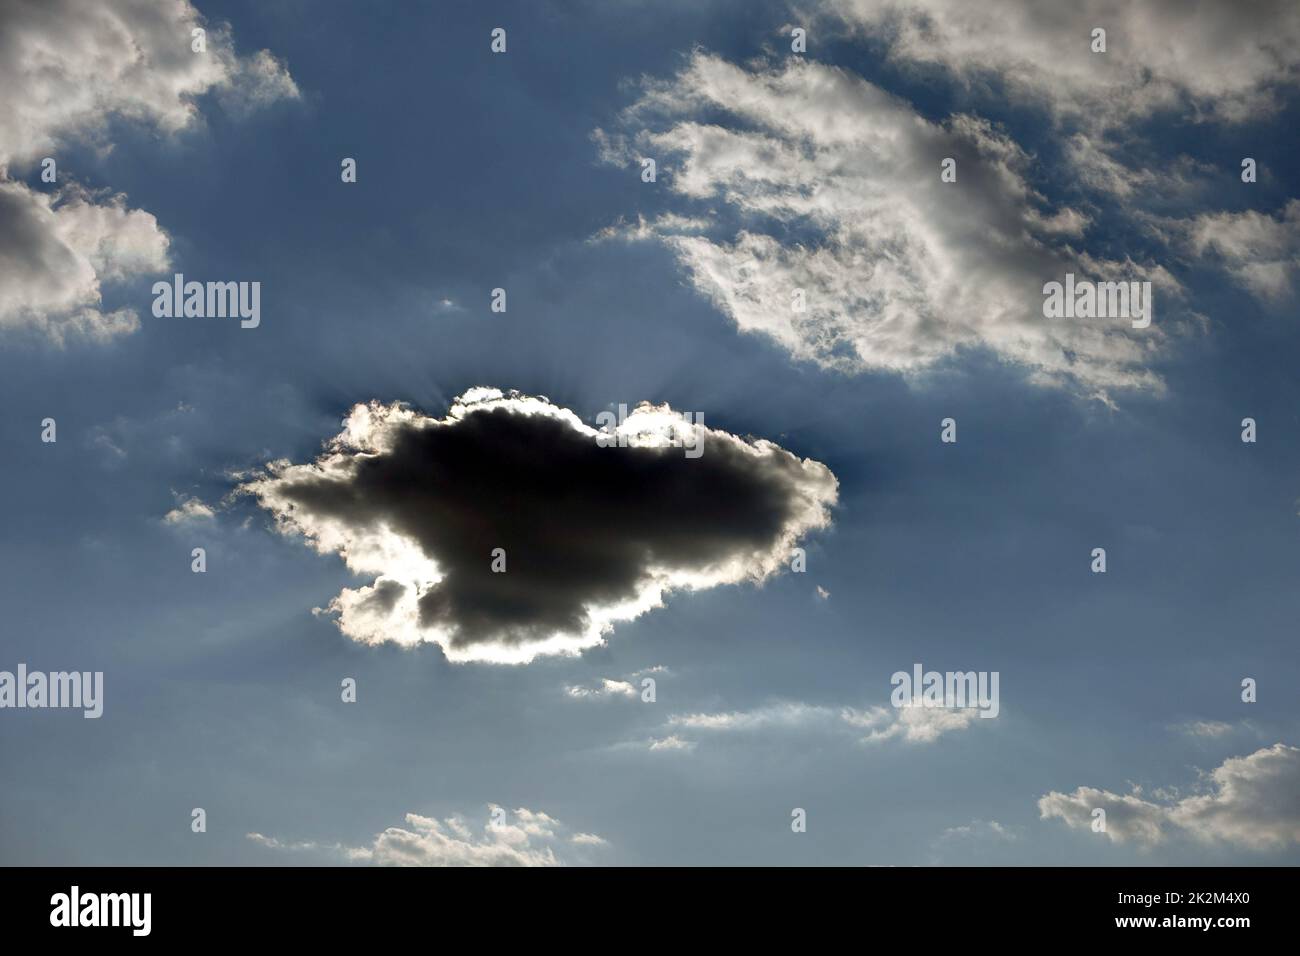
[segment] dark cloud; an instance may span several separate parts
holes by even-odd
[[[459,399],[446,419],[436,420],[397,406],[358,406],[327,453],[311,465],[271,464],[266,475],[243,486],[278,516],[282,529],[304,533],[323,551],[339,551],[354,570],[379,574],[374,586],[342,593],[331,605],[344,631],[360,641],[437,641],[455,659],[527,660],[539,653],[563,653],[596,643],[612,623],[657,606],[664,591],[762,579],[780,568],[799,534],[825,524],[836,494],[836,480],[822,464],[804,461],[768,442],[752,442],[685,423],[666,407],[639,407],[619,429],[632,438],[627,447],[602,447],[596,430],[546,401],[479,389]],[[505,572],[494,570],[494,556],[504,559]]]

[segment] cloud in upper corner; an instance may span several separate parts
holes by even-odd
[[[490,815],[487,823],[477,832],[463,817],[453,816],[441,821],[413,813],[405,814],[406,826],[390,827],[377,835],[369,846],[352,847],[337,843],[287,842],[258,833],[246,834],[249,840],[269,849],[285,852],[319,853],[353,862],[381,866],[441,867],[448,866],[519,866],[534,867],[557,866],[572,862],[556,851],[556,847],[600,848],[609,844],[597,834],[578,832],[569,834],[559,821],[542,812],[520,808],[513,811],[514,820],[501,807],[489,806]]]
[[[681,419],[666,406],[641,405],[616,428],[627,448],[547,400],[475,387],[454,401],[446,418],[435,419],[397,403],[357,405],[319,459],[306,465],[277,460],[239,486],[273,514],[281,531],[303,535],[321,553],[340,555],[354,572],[376,576],[370,585],[342,591],[328,606],[344,634],[361,643],[439,644],[450,660],[522,663],[544,654],[571,654],[600,643],[613,626],[660,606],[666,593],[765,580],[783,567],[797,539],[829,524],[838,483],[826,465],[799,458],[767,440],[749,440]],[[699,448],[699,457],[686,457],[682,444]]]
[[[106,134],[110,116],[148,123],[168,135],[189,126],[197,114],[196,97],[211,91],[235,114],[277,99],[296,98],[299,92],[283,65],[267,51],[237,57],[227,27],[206,24],[188,0],[136,0],[132,3],[92,4],[66,0],[0,4],[0,153],[0,271],[7,278],[0,292],[0,327],[32,326],[60,343],[73,336],[103,341],[138,329],[138,314],[130,307],[108,312],[102,310],[102,287],[168,268],[169,237],[151,213],[127,207],[125,196],[93,194],[68,179],[78,166],[67,146],[74,142],[88,149],[110,149]],[[34,164],[47,155],[57,160],[58,183],[36,191],[10,177],[12,168]],[[207,52],[191,51],[191,29],[203,25],[207,30]]]
[[[1245,8],[1209,0],[1145,0],[1140,4],[1103,0],[1076,0],[1068,4],[1037,4],[1016,0],[907,0],[831,0],[822,11],[854,30],[886,42],[889,56],[902,63],[945,70],[967,86],[1042,105],[1057,119],[1095,128],[1125,126],[1163,110],[1177,110],[1205,119],[1235,122],[1268,116],[1279,106],[1279,91],[1294,87],[1300,77],[1300,8],[1288,0],[1258,0]],[[1092,30],[1106,30],[1106,52],[1092,52]]]
[[[1033,381],[1102,397],[1119,390],[1162,391],[1163,382],[1150,368],[1167,336],[1160,323],[1137,333],[1123,320],[1048,320],[1043,317],[1043,285],[1069,272],[1107,281],[1149,280],[1156,287],[1166,319],[1182,288],[1159,264],[1097,259],[1077,249],[1090,221],[1086,213],[1066,205],[1053,207],[1028,184],[1032,158],[1004,133],[979,117],[958,114],[938,124],[922,117],[909,104],[846,70],[797,57],[745,67],[697,51],[676,76],[642,82],[640,98],[623,113],[616,129],[592,134],[602,159],[621,164],[649,155],[658,158],[661,187],[670,191],[676,213],[601,233],[600,240],[658,238],[674,251],[696,288],[744,331],[765,335],[797,359],[847,371],[922,372],[965,349],[982,348],[1025,369]],[[956,159],[957,183],[941,182],[940,160]],[[698,215],[712,214],[713,231],[700,233]]]
[[[1099,807],[1106,811],[1106,836],[1115,843],[1131,842],[1147,847],[1165,842],[1171,832],[1189,835],[1204,842],[1223,842],[1257,850],[1279,849],[1300,842],[1300,749],[1280,743],[1243,757],[1230,758],[1206,776],[1207,792],[1173,801],[1153,802],[1136,793],[1122,795],[1084,786],[1071,793],[1050,792],[1037,801],[1041,819],[1060,818],[1071,828],[1086,829],[1092,825],[1092,810]]]

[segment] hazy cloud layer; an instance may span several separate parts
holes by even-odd
[[[149,212],[127,209],[125,196],[97,197],[71,182],[78,166],[71,142],[88,149],[109,149],[107,122],[114,116],[151,124],[164,133],[177,132],[196,116],[195,96],[214,90],[236,112],[280,98],[298,96],[298,90],[281,63],[266,51],[238,58],[225,27],[206,24],[188,0],[134,0],[109,4],[48,1],[0,3],[0,193],[0,270],[7,278],[0,295],[0,325],[33,325],[60,342],[71,333],[102,340],[138,328],[137,313],[129,307],[106,313],[101,309],[102,286],[167,269],[169,238]],[[34,165],[48,155],[57,161],[58,181],[37,191],[11,178],[11,169]],[[206,53],[191,51],[191,30],[201,25],[208,29]]]
[[[275,851],[321,852],[350,861],[383,866],[558,866],[570,862],[563,857],[563,844],[581,848],[601,847],[608,843],[601,836],[588,833],[568,833],[561,823],[543,812],[519,808],[513,811],[513,820],[501,807],[489,806],[489,821],[476,831],[463,817],[453,816],[441,821],[412,813],[405,814],[406,826],[386,828],[369,846],[351,847],[336,843],[286,842],[258,833],[246,834],[249,840]]]
[[[398,404],[357,405],[323,455],[309,465],[278,461],[240,487],[275,515],[281,531],[304,534],[321,553],[339,553],[354,572],[378,575],[370,586],[344,590],[329,606],[344,633],[360,642],[438,643],[450,659],[525,662],[540,654],[572,653],[600,642],[612,625],[659,606],[666,592],[761,581],[783,568],[798,538],[827,524],[837,493],[837,480],[823,464],[798,458],[767,440],[750,440],[685,422],[667,407],[640,406],[617,429],[629,446],[600,447],[598,431],[549,401],[479,387],[456,399],[447,417],[437,420]],[[504,550],[505,573],[493,571],[495,549]],[[688,458],[684,446],[697,442],[700,455]]]
[[[1132,842],[1149,846],[1164,842],[1171,832],[1182,832],[1207,842],[1219,841],[1258,850],[1277,849],[1300,842],[1300,749],[1279,743],[1246,756],[1230,758],[1207,775],[1208,792],[1169,802],[1152,802],[1138,793],[1122,795],[1084,786],[1069,794],[1053,791],[1040,798],[1038,805],[1042,819],[1059,818],[1072,828],[1087,829],[1093,824],[1092,812],[1096,807],[1106,810],[1106,836],[1115,843]]]
[[[1161,380],[1146,367],[1164,338],[1159,323],[1136,331],[1126,319],[1045,320],[1042,285],[1067,273],[1115,281],[1150,279],[1165,305],[1178,296],[1179,284],[1158,264],[1097,259],[1079,250],[1089,217],[1071,206],[1050,207],[1027,183],[1028,156],[1011,139],[981,118],[958,114],[936,124],[921,117],[910,105],[847,71],[793,56],[769,65],[739,66],[698,51],[679,74],[664,81],[645,80],[640,99],[625,111],[618,129],[592,134],[604,160],[630,164],[642,156],[657,157],[661,182],[683,207],[681,212],[602,233],[599,239],[659,237],[673,248],[696,286],[742,329],[770,337],[796,358],[847,371],[920,372],[964,348],[981,347],[1027,369],[1033,380],[1104,396],[1116,389],[1162,389]],[[949,156],[957,161],[957,183],[942,183],[939,163]],[[796,289],[805,290],[806,311],[794,308]],[[715,219],[713,232],[701,232],[701,215]]]

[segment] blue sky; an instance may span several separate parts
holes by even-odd
[[[132,74],[85,111],[5,117],[4,187],[25,200],[80,186],[150,215],[138,267],[115,279],[98,259],[95,309],[136,311],[137,328],[107,337],[72,333],[65,309],[0,298],[6,628],[0,669],[104,671],[105,712],[0,711],[0,861],[17,864],[289,864],[415,861],[601,864],[1152,864],[1300,862],[1300,676],[1293,630],[1300,608],[1300,390],[1296,374],[1297,179],[1296,12],[1263,3],[1237,18],[1217,57],[1215,5],[1160,29],[1172,7],[1150,2],[1145,26],[1100,1],[1049,17],[1008,2],[999,27],[935,0],[898,13],[884,4],[681,3],[345,4],[142,3],[130,23],[145,54],[203,24],[233,59],[135,112],[124,107]],[[273,459],[310,463],[356,403],[401,401],[436,419],[474,385],[542,396],[583,418],[644,400],[702,413],[711,429],[770,440],[839,479],[830,525],[806,535],[807,572],[676,593],[583,652],[512,665],[448,661],[441,645],[358,644],[317,608],[373,579],[273,528],[270,513],[234,488]],[[918,663],[939,671],[999,671],[1001,713],[922,740],[895,732],[870,740],[845,714],[889,705],[890,675]],[[1104,279],[1153,279],[1156,335],[1041,316],[1047,261]],[[153,317],[150,286],[172,276],[261,282],[262,324]],[[808,280],[816,324],[793,327],[764,294]],[[776,254],[749,280],[736,271],[741,233],[771,237]],[[47,27],[16,11],[1,63],[22,76],[21,44]],[[19,285],[21,222],[0,249],[6,285]],[[958,181],[933,194],[941,155],[958,154]],[[1089,53],[1089,28],[1109,24],[1110,53]],[[658,181],[642,183],[638,159],[657,150]],[[41,183],[41,157],[58,158],[59,185]],[[1091,806],[1108,808],[1109,832],[1089,829]],[[192,497],[211,513],[165,519]],[[808,29],[807,53],[790,52],[790,28]],[[340,182],[341,158],[357,158],[357,183]],[[67,73],[86,60],[68,32]],[[1244,156],[1258,160],[1258,182],[1240,181]],[[943,418],[957,419],[958,442],[939,441]],[[190,550],[206,548],[207,572],[191,573]],[[496,805],[508,811],[506,828],[483,829]],[[508,30],[507,53],[488,49],[496,26]],[[1258,442],[1241,442],[1242,418],[1257,420]],[[791,809],[807,810],[807,833],[791,832]],[[1107,549],[1107,573],[1089,571],[1095,547]],[[340,701],[342,678],[356,679],[357,703]],[[57,443],[39,441],[44,418],[57,420]],[[496,287],[508,289],[508,311],[489,311]],[[912,43],[920,12],[938,32]],[[1241,701],[1242,679],[1258,681],[1257,702]],[[655,702],[639,699],[644,675],[656,679]],[[175,103],[194,111],[170,129]]]

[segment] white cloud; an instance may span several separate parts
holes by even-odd
[[[1219,738],[1234,732],[1234,725],[1226,722],[1209,720],[1194,720],[1178,725],[1174,729],[1189,736],[1207,738]]]
[[[300,91],[284,64],[268,50],[260,50],[244,58],[232,61],[228,79],[217,87],[219,97],[225,109],[239,118],[280,100],[294,100],[300,98]]]
[[[1073,794],[1066,794],[1054,791],[1040,798],[1038,804],[1041,819],[1059,818],[1072,828],[1090,828],[1093,824],[1093,811],[1098,808],[1106,811],[1106,837],[1115,843],[1134,842],[1151,845],[1164,840],[1163,826],[1167,821],[1167,811],[1161,806],[1143,799],[1135,794],[1121,795],[1088,787],[1079,787]]]
[[[1204,214],[1175,225],[1182,233],[1192,252],[1206,261],[1219,263],[1236,282],[1260,299],[1275,302],[1290,298],[1295,290],[1295,278],[1300,269],[1300,200],[1293,199],[1275,216],[1253,211]]]
[[[954,708],[911,706],[897,708],[882,705],[861,709],[846,707],[839,708],[795,702],[778,702],[745,711],[698,712],[671,715],[666,724],[676,732],[689,732],[695,735],[766,732],[775,731],[826,734],[856,733],[862,742],[875,743],[894,739],[911,744],[931,743],[944,734],[966,729],[976,722],[981,712],[976,708]]]
[[[667,666],[655,665],[633,672],[622,679],[602,678],[595,683],[584,685],[570,685],[565,688],[565,693],[571,698],[585,700],[616,698],[638,699],[642,693],[641,680],[652,675],[664,676],[672,673]]]
[[[192,53],[190,29],[204,22],[188,0],[140,0],[111,4],[88,4],[67,0],[49,0],[40,4],[0,4],[0,156],[0,271],[7,279],[0,291],[0,326],[31,326],[62,342],[75,335],[103,341],[139,327],[135,309],[101,310],[102,286],[167,269],[169,237],[149,212],[128,209],[121,194],[102,199],[71,182],[69,174],[77,168],[72,143],[108,150],[107,125],[112,116],[150,124],[168,135],[193,122],[196,96],[215,89],[229,106],[241,108],[299,94],[283,65],[265,50],[245,58],[235,55],[227,28],[208,24],[207,53]],[[10,171],[48,156],[57,159],[60,185],[38,192],[11,178]]]
[[[671,716],[668,721],[671,726],[700,731],[750,731],[771,728],[784,728],[805,727],[824,722],[834,714],[834,709],[795,702],[778,703],[747,711],[684,714]]]
[[[579,699],[592,699],[618,696],[633,698],[638,697],[638,690],[634,685],[626,681],[604,678],[596,686],[571,685],[566,688],[566,693],[571,697]]]
[[[1087,215],[1071,207],[1050,208],[1026,181],[1030,158],[999,130],[974,116],[956,115],[941,123],[928,122],[904,102],[847,71],[792,57],[778,65],[742,67],[698,51],[675,78],[644,83],[641,97],[622,116],[627,133],[597,133],[603,156],[623,163],[644,155],[659,157],[660,179],[687,208],[715,210],[715,236],[678,228],[673,220],[642,221],[624,237],[658,236],[674,250],[697,288],[746,331],[764,334],[797,358],[848,371],[881,370],[917,374],[967,348],[984,348],[1026,369],[1036,383],[1075,388],[1102,397],[1118,389],[1162,390],[1161,380],[1147,367],[1163,339],[1158,323],[1138,334],[1123,320],[1047,320],[1042,313],[1042,285],[1070,271],[1112,281],[1150,279],[1166,303],[1181,292],[1176,281],[1157,265],[1096,259],[1070,245],[1088,225]],[[956,158],[958,183],[940,182],[940,159]],[[805,290],[806,311],[794,310],[795,289]]]
[[[33,191],[24,184],[0,178],[0,271],[6,278],[0,289],[0,326],[22,324],[35,326],[60,344],[73,335],[102,341],[138,329],[138,314],[130,308],[105,313],[101,309],[101,285],[167,268],[169,240],[150,213],[127,209],[121,195],[100,202],[74,186],[52,195]]]
[[[346,855],[347,849],[339,844],[324,844],[313,841],[285,841],[256,832],[250,832],[245,835],[248,840],[266,848],[279,851],[294,852],[307,852],[324,851],[335,852]]]
[[[1243,757],[1230,758],[1206,776],[1207,793],[1170,801],[1152,802],[1135,793],[1123,795],[1084,786],[1069,794],[1053,791],[1040,798],[1038,805],[1042,819],[1059,818],[1072,828],[1090,828],[1093,808],[1106,810],[1106,836],[1115,843],[1132,842],[1148,847],[1164,842],[1171,833],[1184,833],[1204,842],[1223,842],[1257,850],[1277,849],[1300,842],[1300,749],[1280,743]]]
[[[841,719],[850,726],[867,731],[864,742],[876,742],[900,737],[910,743],[931,743],[946,733],[964,729],[976,722],[980,714],[979,708],[956,708],[909,705],[900,708],[877,706],[864,711],[845,707],[841,712]]]
[[[489,821],[477,832],[459,815],[440,820],[412,813],[405,814],[405,826],[390,827],[378,834],[369,846],[350,847],[336,843],[286,842],[257,833],[247,834],[248,839],[270,849],[282,851],[323,851],[350,861],[385,866],[560,866],[567,862],[556,853],[555,845],[563,836],[564,827],[560,822],[544,813],[523,808],[513,810],[513,822],[499,807],[489,806]],[[568,843],[580,847],[600,847],[609,843],[598,835],[578,832],[568,836]],[[505,820],[498,824],[493,818]]]
[[[990,840],[1002,842],[1015,842],[1019,837],[1016,829],[995,821],[974,820],[970,824],[954,827],[946,828],[936,840],[936,844],[969,840]]]
[[[1205,119],[1235,121],[1267,115],[1277,107],[1276,89],[1294,85],[1300,75],[1300,8],[1287,0],[1262,0],[1245,8],[1212,0],[1073,0],[1069,3],[1034,3],[1023,0],[907,0],[831,0],[826,10],[856,30],[887,41],[890,57],[905,64],[941,68],[972,88],[994,81],[993,90],[1045,106],[1058,119],[1092,127],[1122,126],[1164,110],[1177,109]],[[1091,52],[1092,29],[1106,29],[1106,53]]]
[[[178,495],[176,507],[167,512],[163,519],[164,523],[171,525],[188,525],[211,521],[216,517],[213,509],[199,499],[192,496]]]
[[[1124,198],[1140,198],[1187,188],[1185,165],[1162,160],[1152,169],[1127,168],[1115,155],[1134,141],[1136,124],[1165,113],[1196,122],[1239,122],[1269,118],[1300,79],[1300,9],[1288,0],[1260,0],[1245,10],[1213,0],[1075,0],[1067,4],[1039,4],[1017,0],[991,0],[979,3],[949,0],[832,0],[817,12],[827,32],[844,28],[884,44],[893,62],[924,72],[947,74],[972,103],[1004,106],[1008,102],[1046,111],[1062,136],[1061,153],[1076,184]],[[1106,52],[1094,53],[1091,48],[1094,27],[1106,30]]]
[[[1257,849],[1273,848],[1292,843],[1300,843],[1300,749],[1279,743],[1246,756],[1230,758],[1209,774],[1212,793],[1184,798],[1170,812],[1170,818],[1177,825],[1204,839],[1221,840]]]
[[[638,215],[635,225],[621,217],[614,223],[597,231],[589,241],[595,243],[612,240],[635,241],[642,241],[656,238],[663,234],[705,233],[711,228],[710,219],[703,217],[689,217],[673,213],[666,213],[651,220],[646,220],[644,216]],[[623,157],[617,155],[612,162],[619,163],[623,162]]]

